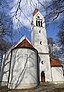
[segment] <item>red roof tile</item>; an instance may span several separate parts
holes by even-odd
[[[33,17],[39,10],[36,8],[32,14],[33,14]]]
[[[27,39],[24,39],[23,41],[19,43],[16,47],[29,47],[33,48],[33,47],[29,42]]]
[[[57,58],[53,57],[51,59],[51,66],[62,66],[60,62]]]

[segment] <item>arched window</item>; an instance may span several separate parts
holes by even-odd
[[[41,22],[41,28],[42,26],[42,20]]]
[[[42,41],[40,41],[41,46],[42,45]]]
[[[36,26],[41,27],[42,27],[42,20],[41,19],[37,19],[36,22]]]
[[[40,16],[37,16],[37,18],[40,18]]]
[[[41,33],[41,30],[39,30],[39,33]]]
[[[40,62],[43,64],[43,61]]]

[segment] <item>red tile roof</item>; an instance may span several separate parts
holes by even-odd
[[[62,65],[58,59],[54,57],[52,57],[51,60],[50,64],[51,62],[51,66],[62,66]]]
[[[29,47],[34,48],[29,42],[27,39],[24,39],[23,41],[19,43],[16,47]]]
[[[36,8],[32,14],[33,14],[33,17],[39,10]]]

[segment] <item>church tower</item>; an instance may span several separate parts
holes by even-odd
[[[36,8],[33,13],[32,20],[32,31],[31,35],[32,41],[32,45],[37,49],[39,57],[39,72],[40,80],[41,82],[45,82],[50,81],[51,82],[52,81],[51,74],[51,69],[50,62],[49,51],[47,41],[46,31],[44,18],[37,8]]]

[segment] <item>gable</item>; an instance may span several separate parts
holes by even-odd
[[[50,61],[52,67],[58,67],[62,66],[62,65],[58,59],[54,57],[52,57],[51,59],[51,63]]]
[[[40,13],[38,9],[36,8],[33,13],[32,22],[32,23],[33,26],[37,26],[37,24],[40,25],[41,28],[42,26],[45,27],[45,23],[44,16]]]
[[[32,47],[31,42],[30,44],[26,38],[15,47],[28,47],[33,48],[33,45]]]
[[[36,7],[33,13],[32,12],[33,18],[37,18],[35,17],[40,16],[41,20],[42,18],[44,22],[44,17]]]

